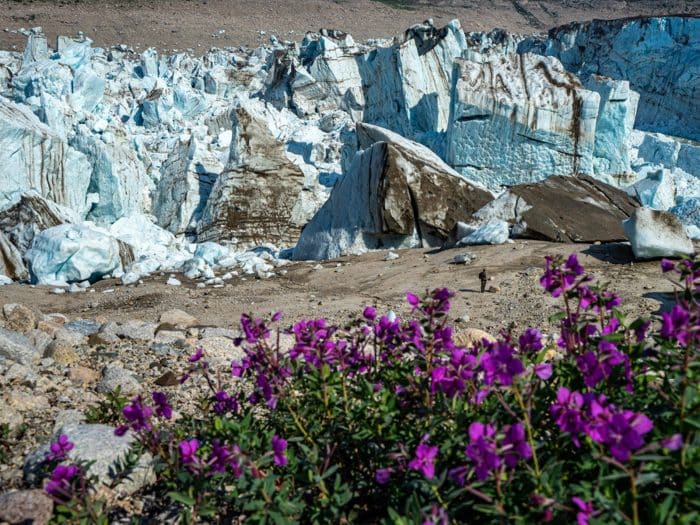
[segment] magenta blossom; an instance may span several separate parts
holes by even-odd
[[[203,354],[203,349],[202,347],[198,347],[193,355],[188,358],[188,362],[193,363],[197,362],[202,358]]]
[[[171,419],[172,415],[172,409],[168,402],[166,395],[162,392],[154,391],[152,394],[152,398],[154,402],[155,406],[155,412],[156,416],[161,417],[165,419]]]
[[[421,472],[426,478],[431,479],[434,477],[435,471],[435,459],[438,453],[438,447],[429,445],[428,443],[422,443],[416,448],[415,458],[410,461],[408,465],[410,469]]]
[[[64,503],[69,501],[72,497],[72,480],[79,474],[80,470],[76,465],[67,465],[59,464],[53,470],[49,481],[47,481],[44,490],[48,494],[58,501]]]
[[[375,480],[378,484],[383,485],[387,484],[390,480],[391,475],[394,469],[391,468],[384,468],[378,469],[375,473]]]
[[[272,439],[272,445],[274,457],[274,461],[275,465],[281,466],[285,466],[288,464],[288,460],[285,454],[287,447],[287,440],[284,439],[276,435],[274,435]]]
[[[592,516],[595,510],[591,502],[587,502],[577,497],[572,497],[572,500],[578,509],[576,517],[577,519],[577,525],[588,525],[589,523],[588,519]]]
[[[184,440],[179,443],[179,449],[183,464],[190,465],[197,463],[197,458],[196,453],[199,447],[199,441],[194,438],[189,440]]]
[[[488,478],[490,472],[494,471],[500,466],[501,461],[498,455],[495,439],[496,430],[494,426],[490,424],[485,425],[480,422],[473,422],[469,427],[468,431],[470,439],[470,443],[466,448],[465,454],[471,461],[475,463],[475,470],[478,481],[482,481]]]
[[[50,445],[50,451],[46,455],[46,460],[51,461],[53,460],[60,461],[66,458],[68,452],[74,448],[74,443],[69,440],[66,434],[61,434],[56,441]]]

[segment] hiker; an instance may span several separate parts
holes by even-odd
[[[479,273],[479,277],[481,284],[481,293],[485,293],[486,284],[488,280],[485,269],[484,269]]]

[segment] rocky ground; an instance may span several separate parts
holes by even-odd
[[[401,33],[412,24],[432,17],[439,27],[454,18],[459,19],[466,31],[487,31],[497,27],[524,34],[539,32],[551,27],[579,20],[618,18],[630,16],[680,14],[700,14],[700,0],[590,0],[582,1],[560,0],[482,0],[459,1],[449,0],[427,1],[401,0],[288,0],[284,2],[235,0],[115,0],[107,2],[100,0],[67,0],[58,2],[42,0],[0,0],[0,40],[0,49],[23,48],[25,38],[14,31],[41,25],[52,40],[58,35],[72,35],[81,30],[100,46],[127,44],[137,50],[152,46],[164,50],[205,50],[210,47],[255,46],[266,43],[273,34],[284,40],[299,41],[307,31],[323,28],[339,29],[350,33],[357,39],[388,37]]]
[[[393,310],[399,315],[410,315],[404,300],[404,291],[446,286],[456,291],[451,314],[457,332],[477,327],[493,334],[513,322],[518,330],[533,324],[552,334],[554,329],[546,320],[556,309],[557,301],[543,294],[538,283],[545,255],[579,252],[581,262],[602,281],[608,281],[623,299],[623,310],[632,315],[656,315],[672,301],[673,284],[660,273],[658,261],[635,263],[627,244],[581,245],[555,244],[536,241],[517,241],[512,244],[454,249],[434,252],[411,250],[374,253],[319,263],[293,263],[277,270],[277,275],[267,280],[235,277],[220,287],[201,287],[177,274],[181,286],[166,285],[167,274],[133,286],[120,286],[113,280],[100,281],[86,291],[56,295],[49,288],[12,285],[0,287],[0,381],[0,424],[7,423],[13,429],[9,436],[0,436],[0,488],[25,488],[22,469],[26,458],[59,431],[71,431],[89,447],[112,438],[111,428],[81,424],[85,411],[118,386],[129,395],[155,388],[166,390],[178,406],[186,406],[204,387],[194,381],[178,387],[176,379],[184,370],[186,357],[200,344],[214,361],[224,366],[237,353],[229,338],[235,336],[238,316],[244,311],[263,315],[278,310],[285,312],[284,325],[304,317],[323,316],[339,324],[371,303],[381,311]],[[484,267],[491,278],[488,293],[480,294],[478,274]],[[467,264],[455,264],[454,257],[467,252],[475,258]]]

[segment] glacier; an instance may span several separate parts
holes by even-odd
[[[545,181],[552,177],[589,177],[622,189],[646,207],[674,212],[692,234],[700,197],[700,69],[700,19],[679,16],[579,23],[551,30],[547,36],[524,37],[500,31],[465,33],[457,20],[438,29],[428,20],[389,40],[359,42],[336,29],[307,34],[301,42],[272,42],[256,49],[211,49],[198,58],[184,53],[161,55],[153,48],[138,54],[124,45],[102,50],[85,37],[59,37],[53,49],[39,27],[29,31],[25,52],[0,51],[0,271],[11,279],[59,282],[105,274],[133,283],[148,273],[186,269],[198,278],[233,269],[266,279],[282,264],[278,256],[287,248],[299,258],[321,258],[382,247],[435,246],[444,241],[455,220],[476,229],[491,219],[471,215],[508,188]],[[66,236],[41,237],[42,232],[57,227],[76,232],[99,231],[132,253],[113,268],[111,254],[95,255],[95,272],[81,269],[59,275],[49,253],[39,258],[37,250],[65,251]],[[396,201],[397,222],[390,227],[376,220],[372,207],[383,201],[355,194],[388,179],[384,171],[401,169],[411,194]],[[473,201],[449,211],[440,203],[453,201],[454,183],[434,182],[459,177]],[[404,206],[422,199],[436,209],[405,212]],[[204,244],[221,254],[213,261],[195,252]],[[93,238],[87,233],[68,240],[85,239],[86,254]],[[272,244],[264,257],[254,248]],[[586,184],[563,185],[585,192]],[[517,223],[510,235],[524,231]]]

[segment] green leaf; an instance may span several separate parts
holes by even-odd
[[[175,501],[191,507],[195,504],[195,500],[191,497],[186,494],[178,492],[170,492],[166,495]]]

